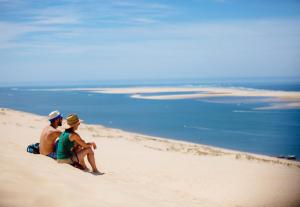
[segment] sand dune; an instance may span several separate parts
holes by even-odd
[[[95,151],[96,161],[100,170],[106,173],[102,176],[95,176],[90,173],[86,173],[65,164],[58,164],[48,157],[27,153],[26,148],[28,144],[37,142],[42,127],[47,124],[46,118],[37,115],[6,109],[0,109],[0,142],[1,146],[0,165],[0,206],[46,206],[107,206],[111,207],[124,206],[154,207],[181,206],[195,207],[218,206],[235,207],[270,206],[274,207],[291,206],[300,206],[300,164],[297,162],[282,160],[265,156],[250,154],[188,143],[147,136],[104,127],[99,125],[81,125],[79,131],[86,140],[94,140],[100,148]]]

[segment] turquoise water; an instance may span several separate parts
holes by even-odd
[[[284,155],[296,155],[299,159],[300,155],[300,110],[253,110],[253,108],[267,105],[258,99],[243,98],[198,100],[153,100],[131,99],[129,95],[109,94],[102,94],[86,92],[68,91],[49,91],[40,89],[47,89],[50,87],[17,87],[19,88],[2,87],[0,90],[0,107],[5,107],[34,113],[46,116],[51,110],[60,110],[65,116],[69,113],[78,113],[85,122],[91,124],[101,124],[107,126],[145,134],[209,145],[243,151],[269,155],[273,156]],[[299,91],[299,84],[254,84],[256,83],[241,84],[235,83],[228,86],[248,87],[255,88]]]

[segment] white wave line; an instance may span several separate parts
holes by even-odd
[[[213,129],[205,127],[197,126],[190,126],[184,125],[184,128],[196,129],[201,130],[213,130]]]

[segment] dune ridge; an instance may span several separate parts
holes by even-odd
[[[2,108],[0,108],[0,127],[2,152],[0,156],[0,206],[157,206],[252,206],[300,206],[300,166],[299,162],[284,160],[261,155],[252,154],[207,146],[143,135],[97,125],[81,124],[79,132],[87,140],[96,142],[99,148],[95,152],[96,162],[100,169],[106,173],[102,176],[96,176],[81,171],[65,164],[58,164],[53,160],[45,156],[31,154],[26,152],[27,145],[38,141],[40,131],[47,123],[47,118],[33,114]]]

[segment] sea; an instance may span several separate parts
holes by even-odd
[[[103,87],[136,87],[185,86],[245,88],[289,91],[300,91],[300,81],[296,80],[246,80],[208,81],[198,80],[164,81],[124,83],[114,82],[95,82],[91,84],[52,85],[34,86],[6,86],[0,87],[0,107],[9,108],[46,116],[53,110],[59,110],[65,117],[70,113],[76,113],[88,124],[100,124],[105,126],[148,135],[224,148],[246,152],[261,154],[275,157],[280,156],[295,155],[299,161],[300,155],[300,109],[272,110],[255,110],[255,108],[269,105],[257,98],[247,98],[243,97],[229,98],[194,99],[176,100],[157,100],[133,99],[127,94],[105,94],[82,91],[54,90],[59,89]]]

